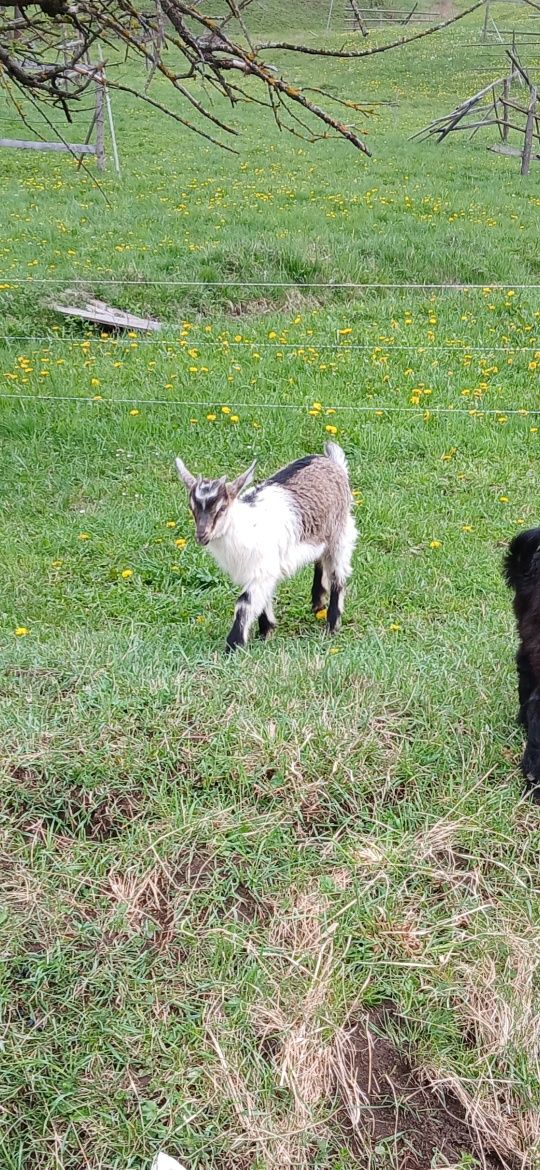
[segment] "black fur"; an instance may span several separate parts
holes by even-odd
[[[327,619],[328,627],[330,633],[336,633],[341,617],[340,600],[343,591],[336,581],[332,580],[330,586],[330,594]]]
[[[267,480],[266,483],[281,486],[285,485],[299,472],[312,464],[315,459],[321,456],[309,455],[301,458],[289,464],[278,471]]]
[[[275,623],[271,622],[264,610],[258,617],[258,624],[260,637],[265,640],[275,628]]]
[[[231,652],[235,650],[240,646],[245,646],[245,625],[246,609],[249,605],[250,601],[250,597],[249,592],[244,592],[238,597],[233,625],[226,640],[226,652]]]
[[[311,597],[313,613],[315,613],[324,608],[326,600],[326,593],[323,587],[323,571],[322,564],[319,560],[314,567],[314,574]]]
[[[512,541],[504,560],[504,573],[507,584],[514,591],[514,607],[520,643],[516,657],[518,676],[519,708],[519,721],[525,729],[527,740],[522,763],[522,769],[526,784],[536,802],[540,802],[540,528],[519,533]]]

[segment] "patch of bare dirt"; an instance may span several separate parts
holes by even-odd
[[[433,1165],[435,1156],[444,1157],[448,1165],[455,1165],[466,1155],[475,1159],[487,1170],[503,1170],[503,1164],[496,1154],[482,1146],[478,1137],[467,1123],[463,1106],[448,1090],[439,1094],[424,1084],[407,1059],[384,1030],[394,1013],[390,1004],[369,1013],[350,1033],[352,1055],[349,1076],[355,1081],[356,1099],[366,1103],[358,1106],[356,1116],[348,1119],[351,1144],[359,1153],[365,1151],[364,1138],[372,1147],[385,1142],[393,1152],[400,1170],[424,1170]]]
[[[245,885],[243,883],[239,883],[231,898],[227,900],[226,908],[226,912],[238,920],[247,923],[266,920],[269,915],[269,907]]]
[[[116,792],[103,789],[88,790],[76,785],[72,786],[63,794],[53,792],[45,775],[31,769],[19,767],[12,770],[11,777],[16,783],[16,788],[12,791],[8,804],[17,828],[26,836],[40,840],[50,828],[62,836],[62,840],[81,833],[89,840],[103,842],[120,836],[127,826],[141,816],[143,799],[140,790],[134,788],[126,792]]]

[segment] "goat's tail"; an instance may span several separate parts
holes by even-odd
[[[503,571],[508,587],[519,593],[531,585],[533,580],[537,575],[540,568],[540,562],[532,566],[537,553],[540,549],[540,527],[518,533],[511,542],[504,559]]]
[[[348,477],[348,463],[344,451],[337,443],[329,441],[330,442],[325,443],[324,451],[326,456],[335,464],[341,468]]]

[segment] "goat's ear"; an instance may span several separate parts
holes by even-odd
[[[228,485],[228,489],[229,495],[233,498],[237,497],[242,490],[252,481],[256,466],[257,460],[255,459],[247,470],[239,476]]]
[[[176,468],[179,478],[184,484],[188,492],[191,491],[196,482],[196,478],[190,473],[184,463],[180,458],[176,458],[175,462]]]

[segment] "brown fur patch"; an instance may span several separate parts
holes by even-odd
[[[342,533],[344,522],[351,505],[351,496],[348,479],[344,470],[327,457],[317,455],[305,460],[301,460],[273,476],[268,482],[284,486],[290,494],[302,520],[302,538],[308,542],[332,545],[336,532]]]

